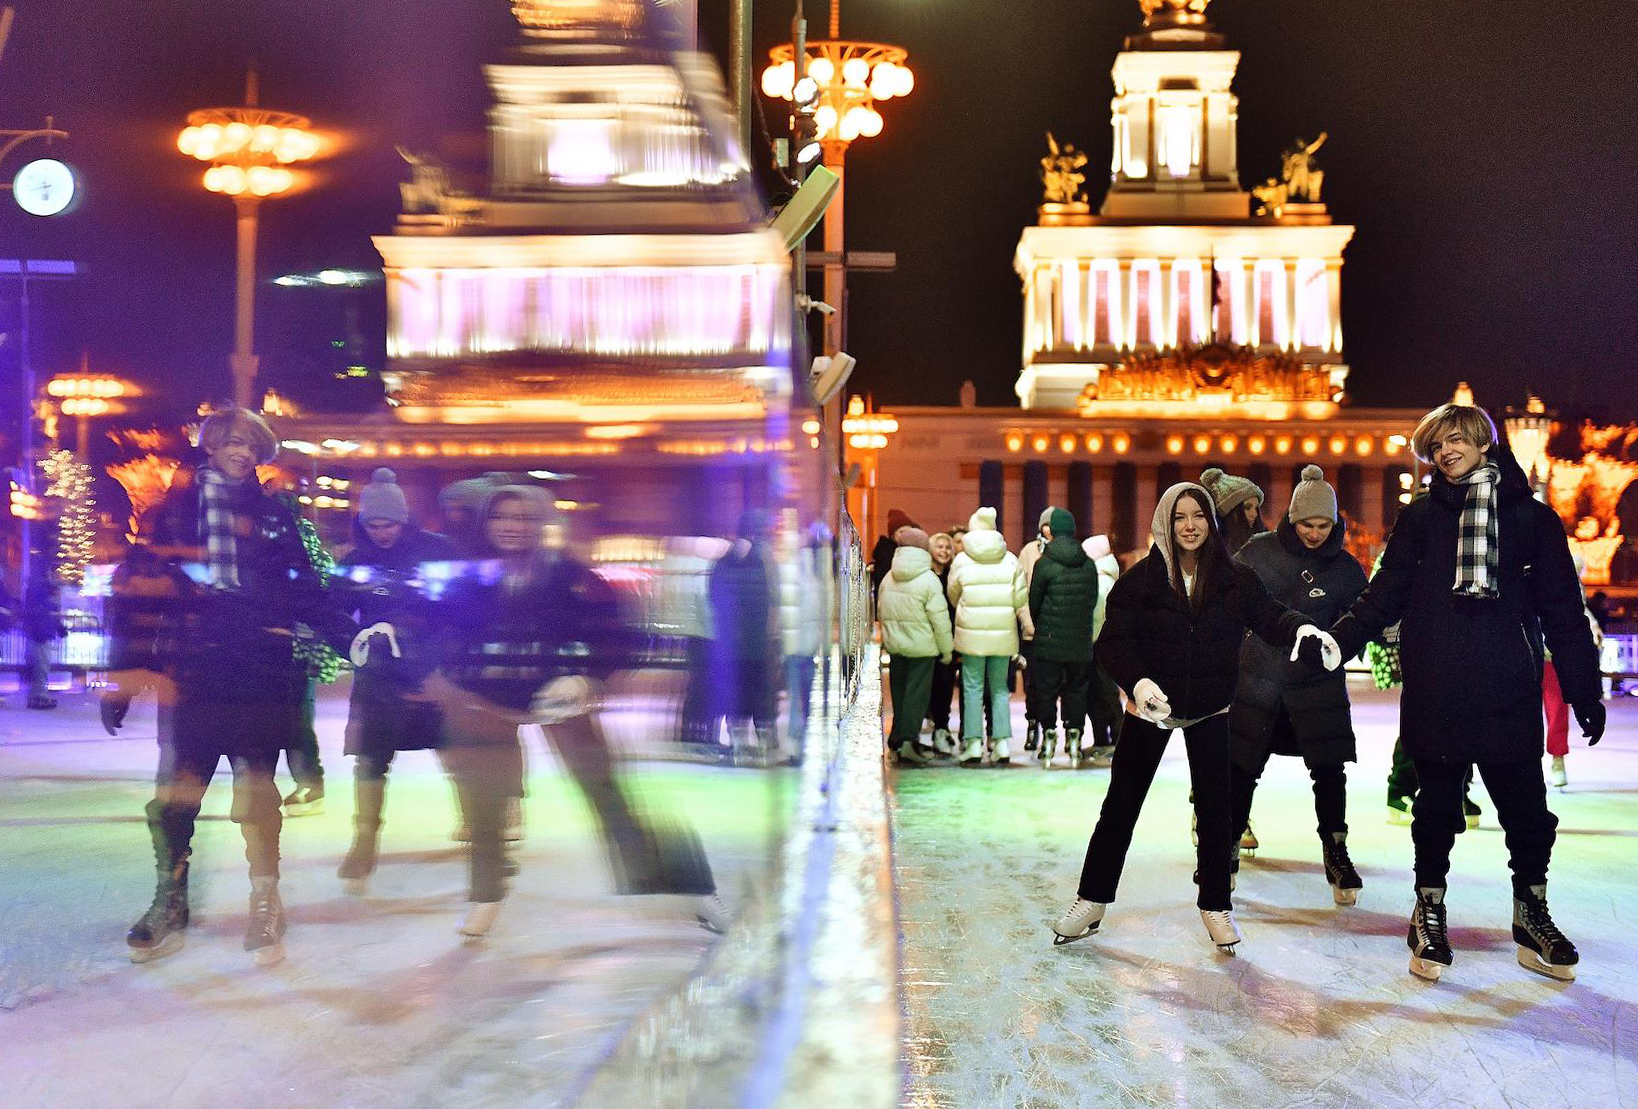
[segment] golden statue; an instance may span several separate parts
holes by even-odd
[[[1198,25],[1206,23],[1206,13],[1210,0],[1140,0],[1145,20],[1145,26],[1153,26],[1157,24],[1188,25]]]
[[[1050,154],[1040,160],[1042,181],[1045,189],[1044,203],[1055,204],[1072,204],[1085,202],[1085,196],[1080,190],[1086,179],[1084,173],[1078,172],[1088,163],[1088,156],[1068,143],[1060,145],[1049,130],[1047,134]]]
[[[1281,216],[1288,199],[1288,189],[1285,183],[1270,176],[1263,184],[1252,188],[1252,195],[1259,203],[1257,214],[1277,218]]]
[[[1327,140],[1329,134],[1322,132],[1311,144],[1300,138],[1282,156],[1282,179],[1287,195],[1286,200],[1293,202],[1320,203],[1324,173],[1314,167],[1314,155]]]

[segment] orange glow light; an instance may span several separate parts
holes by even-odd
[[[1032,449],[1037,453],[1045,453],[1050,445],[1049,437],[1043,433],[1035,435],[1031,443]]]
[[[1113,443],[1114,449],[1117,454],[1125,454],[1130,450],[1131,444],[1130,436],[1125,433],[1117,433],[1113,438]]]
[[[1167,438],[1166,443],[1166,448],[1167,452],[1174,455],[1179,454],[1183,451],[1184,443],[1182,436],[1178,435],[1172,435]]]
[[[1005,440],[1006,447],[1009,452],[1017,453],[1022,449],[1024,441],[1024,437],[1021,431],[1010,431],[1006,433]]]
[[[1265,452],[1267,445],[1266,439],[1261,435],[1250,437],[1247,444],[1248,450],[1252,455],[1261,455]]]
[[[1061,452],[1066,454],[1073,453],[1078,443],[1078,439],[1075,435],[1066,433],[1060,436],[1059,445]]]
[[[1294,441],[1288,436],[1280,436],[1276,438],[1274,445],[1276,453],[1280,455],[1285,455],[1290,453]]]
[[[1348,445],[1347,440],[1342,436],[1338,435],[1330,438],[1328,446],[1332,454],[1340,455],[1346,451]]]
[[[1235,453],[1239,444],[1238,437],[1234,435],[1230,434],[1222,436],[1219,442],[1220,448],[1224,453],[1229,454]]]
[[[1104,437],[1099,433],[1088,433],[1085,438],[1086,449],[1092,453],[1098,453],[1103,449],[1104,443]]]
[[[1367,457],[1374,451],[1374,441],[1369,435],[1361,435],[1356,439],[1355,446],[1355,450],[1358,455],[1362,457]]]
[[[1211,449],[1212,441],[1210,436],[1202,434],[1195,437],[1193,443],[1194,450],[1198,454],[1206,454]]]
[[[1302,452],[1306,455],[1311,457],[1317,453],[1319,449],[1319,441],[1317,437],[1309,436],[1303,439],[1301,445]]]

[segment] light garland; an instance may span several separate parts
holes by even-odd
[[[91,492],[92,472],[89,466],[77,460],[71,451],[59,450],[50,453],[41,465],[49,481],[44,496],[60,498],[62,507],[57,526],[56,560],[53,573],[59,583],[78,588],[83,582],[86,568],[92,560],[95,542],[94,514],[95,502]]]

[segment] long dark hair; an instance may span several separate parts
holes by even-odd
[[[1173,503],[1174,516],[1178,505],[1185,496],[1194,501],[1201,509],[1207,521],[1208,533],[1201,547],[1192,597],[1185,586],[1182,575],[1180,553],[1175,534],[1175,521],[1166,521],[1166,538],[1171,555],[1172,588],[1189,604],[1191,610],[1198,612],[1208,592],[1216,586],[1218,576],[1229,574],[1231,558],[1218,523],[1211,498],[1202,491],[1191,488],[1181,492]]]

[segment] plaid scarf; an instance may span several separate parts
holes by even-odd
[[[1457,563],[1454,591],[1459,596],[1493,599],[1499,595],[1499,551],[1497,531],[1496,490],[1499,479],[1499,467],[1493,462],[1480,467],[1454,484],[1468,486],[1459,522]]]
[[[201,490],[200,534],[206,546],[209,587],[218,590],[238,590],[240,586],[237,567],[237,552],[234,525],[235,514],[231,502],[235,486],[211,466],[203,466],[198,472]]]

